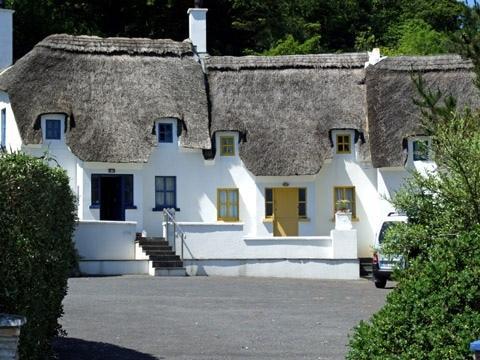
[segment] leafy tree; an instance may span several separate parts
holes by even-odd
[[[27,322],[21,331],[19,351],[21,359],[35,360],[48,358],[51,353],[51,340],[62,331],[58,320],[63,313],[62,301],[67,291],[67,280],[76,260],[72,238],[76,217],[76,206],[75,197],[69,185],[68,174],[62,169],[49,167],[46,161],[21,154],[10,154],[0,153],[0,312],[4,312],[26,316]]]
[[[440,54],[450,52],[452,48],[448,35],[442,32],[435,30],[427,23],[423,20],[419,19],[414,19],[406,21],[406,22],[395,27],[390,30],[390,33],[396,33],[395,37],[398,37],[398,41],[393,48],[383,48],[382,51],[385,55],[393,56],[400,55],[421,55]]]
[[[399,225],[389,230],[381,249],[383,253],[402,255],[409,265],[405,270],[397,271],[398,285],[387,297],[386,305],[367,322],[362,322],[356,328],[350,342],[348,359],[465,359],[471,356],[467,344],[480,336],[480,111],[467,108],[460,108],[452,96],[444,96],[438,91],[428,90],[421,77],[413,77],[420,96],[416,103],[422,110],[422,123],[425,133],[432,137],[432,153],[438,168],[434,173],[423,175],[415,173],[405,186],[393,199],[394,206],[408,215],[409,223]],[[469,41],[477,39],[478,35],[472,38],[467,34],[475,34],[467,25],[463,30],[466,43],[462,48],[464,53],[472,56],[473,62],[478,65],[480,57],[480,48]],[[476,27],[479,8],[476,14],[465,14]],[[476,66],[477,82],[480,73]]]
[[[292,35],[288,35],[285,39],[278,41],[273,48],[263,52],[262,55],[271,56],[283,55],[298,54],[306,54],[319,53],[321,52],[320,41],[320,36],[315,36],[301,43],[294,39]]]

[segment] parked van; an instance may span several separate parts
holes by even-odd
[[[380,247],[383,242],[387,231],[391,226],[400,222],[406,223],[408,219],[407,216],[396,213],[390,213],[381,224],[375,236],[374,245],[374,252],[372,262],[372,268],[374,284],[378,288],[385,288],[387,281],[390,279],[394,269],[401,264],[401,257],[390,257],[382,255],[380,251]]]

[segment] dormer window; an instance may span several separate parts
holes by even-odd
[[[47,115],[42,115],[41,120],[41,124],[43,136],[44,141],[50,144],[60,144],[64,139],[65,124],[65,120],[66,116],[63,114],[45,114]]]
[[[235,154],[235,145],[234,136],[220,136],[220,155],[223,156],[234,156]]]
[[[52,119],[46,119],[45,122],[45,139],[50,140],[60,140],[61,138],[61,122],[60,120]]]
[[[408,161],[431,161],[431,138],[427,136],[413,136],[408,138]]]
[[[178,140],[177,127],[177,118],[162,118],[155,121],[155,130],[157,141],[157,146],[165,146],[170,147],[177,144]]]
[[[416,161],[428,161],[429,159],[429,141],[426,139],[422,140],[414,140],[412,141],[413,153],[413,160]]]
[[[173,141],[173,124],[171,123],[159,123],[158,126],[158,142],[161,143],[172,143]]]
[[[351,152],[351,138],[350,134],[337,134],[336,139],[336,153],[339,154],[350,154]]]

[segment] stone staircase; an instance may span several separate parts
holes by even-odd
[[[359,259],[360,267],[360,277],[368,279],[372,279],[372,258],[370,257],[368,258],[361,258]]]
[[[149,258],[152,264],[151,275],[158,276],[186,276],[186,270],[180,257],[176,255],[172,248],[164,238],[156,237],[146,237],[144,238],[138,238],[138,243],[142,250]]]

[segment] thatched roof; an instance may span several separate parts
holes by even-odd
[[[24,143],[42,143],[41,132],[36,124],[40,115],[46,113],[67,113],[70,117],[69,128],[66,134],[66,143],[79,158],[86,161],[111,162],[146,162],[156,142],[152,129],[155,120],[165,117],[173,117],[179,119],[184,128],[179,142],[186,147],[209,149],[211,145],[208,129],[208,110],[204,76],[201,66],[194,58],[191,43],[163,40],[89,37],[85,36],[51,35],[41,42],[0,77],[0,90],[8,92],[14,114]]]
[[[406,57],[386,58],[374,66],[368,66],[366,79],[367,89],[370,148],[373,167],[396,167],[405,165],[406,155],[402,145],[407,137],[424,133],[420,125],[420,110],[414,103],[413,99],[418,96],[411,77],[412,72],[421,74],[428,87],[442,91],[445,95],[450,94],[457,98],[458,103],[461,107],[466,104],[480,105],[480,95],[473,84],[474,76],[471,63],[457,55],[443,55],[439,56]]]
[[[366,104],[364,78],[364,65],[367,60],[367,54],[361,54],[338,54],[270,57],[211,57],[206,60],[209,88],[209,97],[211,104],[211,132],[226,130],[240,131],[247,140],[240,143],[240,155],[247,168],[255,175],[276,176],[317,174],[323,163],[332,153],[328,130],[339,128],[366,129]]]

